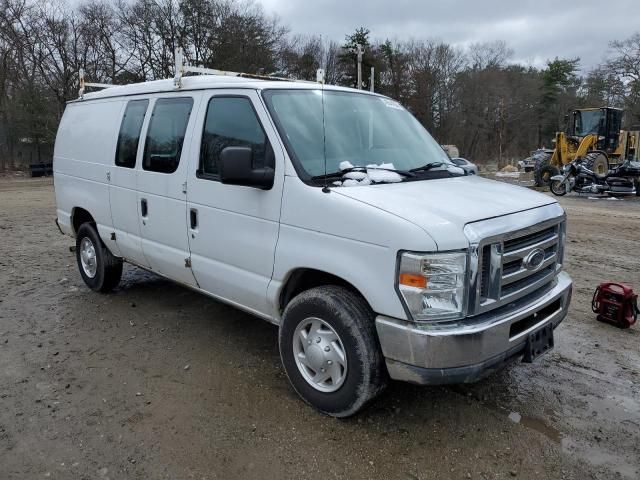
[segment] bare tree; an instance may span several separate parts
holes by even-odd
[[[606,64],[619,78],[625,86],[625,104],[634,122],[640,121],[640,32],[639,32],[626,39],[621,41],[615,41],[610,44],[613,56]]]
[[[471,44],[468,49],[468,56],[471,68],[480,70],[494,68],[502,68],[506,66],[509,60],[513,55],[513,50],[509,48],[504,40],[498,40],[493,42],[477,43]]]
[[[360,28],[346,37],[344,46],[315,34],[291,35],[278,18],[267,14],[254,0],[91,0],[68,4],[61,0],[0,0],[0,169],[14,163],[27,144],[39,159],[52,150],[56,128],[67,101],[77,97],[78,71],[82,67],[92,81],[118,84],[173,77],[175,48],[182,47],[190,63],[226,70],[278,75],[314,81],[318,67],[325,69],[326,82],[354,87],[356,72],[355,44],[365,44],[363,84],[368,87],[369,67],[375,67],[375,90],[402,102],[440,142],[458,144],[462,154],[477,160],[503,163],[527,154],[529,150],[549,143],[567,108],[581,105],[592,106],[604,103],[628,108],[630,122],[640,121],[640,32],[625,40],[612,42],[608,61],[582,77],[578,72],[578,59],[554,59],[541,69],[512,64],[513,52],[504,41],[472,44],[465,50],[437,40],[411,39],[375,41],[367,28]]]

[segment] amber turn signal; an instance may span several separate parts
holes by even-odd
[[[399,276],[399,283],[402,285],[418,288],[422,288],[422,289],[426,288],[427,284],[427,280],[425,276],[415,274],[407,273],[401,273]]]

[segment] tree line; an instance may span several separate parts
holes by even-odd
[[[0,170],[32,161],[50,161],[56,129],[67,102],[78,97],[78,71],[83,68],[89,81],[118,84],[173,77],[175,48],[182,47],[190,64],[225,70],[315,80],[317,68],[325,68],[327,83],[356,87],[357,44],[364,46],[362,87],[368,89],[372,80],[376,92],[395,98],[405,105],[441,144],[456,144],[462,155],[480,163],[488,162],[503,165],[539,147],[549,145],[555,131],[562,128],[565,114],[570,107],[611,105],[627,109],[626,125],[640,124],[640,32],[627,39],[610,42],[607,60],[587,73],[580,74],[580,59],[554,58],[541,69],[512,62],[513,52],[504,41],[474,44],[463,49],[442,41],[425,39],[375,40],[365,27],[347,35],[342,43],[315,35],[295,35],[276,17],[266,14],[260,5],[247,0],[90,0],[71,5],[54,0],[0,0]],[[373,80],[369,75],[372,66],[375,72]]]

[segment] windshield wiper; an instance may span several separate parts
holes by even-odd
[[[411,169],[410,172],[419,172],[428,171],[434,168],[436,168],[445,165],[445,163],[443,162],[432,162],[434,163],[429,163],[422,166]]]
[[[349,172],[356,171],[361,171],[365,172],[368,170],[379,170],[393,172],[406,177],[415,177],[413,171],[400,170],[388,168],[378,167],[354,166],[342,170],[325,174],[314,176],[310,178],[313,180],[317,180],[321,179],[328,178],[340,177]]]

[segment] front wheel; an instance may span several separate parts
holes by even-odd
[[[336,286],[321,286],[305,291],[294,298],[285,309],[279,335],[279,345],[282,362],[290,383],[303,400],[321,412],[334,417],[348,417],[358,412],[386,387],[387,373],[375,330],[374,314],[364,299],[357,294],[345,288]]]
[[[553,194],[557,196],[564,196],[567,192],[566,185],[565,187],[565,182],[569,180],[564,179],[566,180],[551,180],[550,185],[550,189]]]

